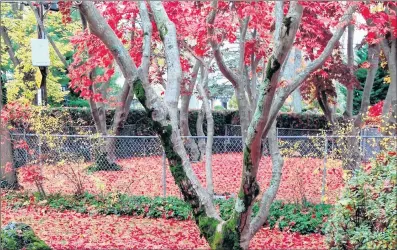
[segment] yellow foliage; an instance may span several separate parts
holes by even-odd
[[[391,83],[391,79],[390,75],[386,76],[384,78],[384,83],[386,84],[390,84]]]
[[[11,4],[2,4],[2,13],[1,24],[7,28],[8,34],[15,48],[15,55],[21,63],[19,70],[15,69],[13,79],[6,84],[7,90],[7,97],[9,101],[19,100],[23,102],[29,101],[33,101],[41,82],[41,74],[38,68],[33,66],[31,60],[31,49],[30,40],[37,37],[37,25],[34,13],[30,8],[25,8],[17,13],[13,13],[11,17],[3,14],[11,11]],[[47,31],[49,31],[49,35],[54,41],[61,54],[65,54],[66,52],[73,51],[73,47],[68,41],[68,37],[74,33],[79,27],[75,22],[67,25],[62,24],[61,13],[49,11],[46,15],[44,23]],[[63,72],[65,69],[63,64],[56,54],[52,46],[49,46],[50,50],[50,58],[51,64],[48,69],[47,82],[47,95],[55,102],[61,102],[66,94],[61,90],[60,79],[54,76],[52,71],[56,69]],[[9,61],[9,57],[8,53],[2,53],[1,66],[7,65]],[[32,75],[31,80],[23,79],[24,75],[30,72]]]

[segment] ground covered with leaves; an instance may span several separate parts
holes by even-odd
[[[192,220],[180,221],[172,219],[150,219],[140,216],[92,215],[69,211],[60,211],[44,206],[31,206],[14,209],[9,209],[4,199],[2,205],[2,226],[11,221],[23,222],[31,226],[38,236],[54,249],[166,249],[209,249],[208,245],[204,239],[200,238],[198,229]],[[278,249],[282,248],[295,249],[325,249],[324,236],[317,234],[301,235],[297,233],[283,232],[276,229],[263,228],[255,237],[250,246],[253,249]]]
[[[44,189],[49,193],[58,193],[71,194],[76,191],[76,184],[73,180],[80,180],[85,191],[95,194],[115,192],[124,193],[131,195],[160,196],[163,194],[162,177],[163,170],[161,157],[144,157],[119,160],[117,163],[122,167],[122,171],[101,171],[90,173],[87,169],[90,163],[78,164],[65,163],[56,165],[44,165],[42,170],[43,176]],[[294,202],[305,200],[315,203],[320,203],[321,197],[324,159],[316,158],[296,158],[285,158],[281,184],[276,199]],[[213,156],[214,189],[217,194],[234,194],[238,191],[241,175],[242,154],[237,153],[232,154],[217,154]],[[326,192],[325,198],[327,203],[334,203],[343,186],[342,169],[339,161],[327,159]],[[268,186],[271,178],[271,161],[269,157],[263,157],[260,163],[258,180],[263,192]],[[166,173],[166,193],[170,196],[180,196],[180,193],[167,166]],[[23,180],[29,180],[29,168],[23,167],[19,171],[22,186],[27,190],[36,191],[35,183]],[[192,164],[200,181],[205,185],[205,161]]]

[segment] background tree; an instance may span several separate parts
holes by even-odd
[[[387,62],[385,57],[383,56],[380,61],[378,69],[376,73],[374,81],[372,90],[370,96],[370,104],[373,105],[385,99],[390,82],[390,78],[389,74],[387,70]],[[358,114],[363,96],[363,90],[367,76],[368,72],[367,68],[360,67],[361,65],[368,61],[368,46],[364,46],[356,51],[356,58],[357,56],[356,62],[359,68],[356,70],[355,75],[360,84],[361,88],[359,89],[355,89],[354,93],[353,108],[353,114],[356,115]]]
[[[2,43],[6,45],[8,52],[2,59],[1,65],[2,69],[9,70],[13,77],[6,85],[8,97],[9,101],[19,100],[25,102],[33,102],[37,96],[37,90],[40,86],[42,77],[37,67],[32,66],[31,61],[31,52],[30,39],[37,37],[37,28],[35,15],[31,8],[25,8],[16,12],[12,11],[11,4],[2,4],[2,24]],[[46,13],[46,31],[49,37],[51,37],[55,46],[59,51],[55,51],[53,46],[50,46],[50,57],[51,63],[47,80],[48,97],[52,104],[56,104],[62,102],[64,97],[67,92],[62,92],[61,87],[61,83],[67,84],[68,79],[66,78],[64,61],[62,61],[57,53],[61,53],[62,59],[71,57],[72,51],[72,47],[68,42],[68,38],[76,28],[75,23],[71,23],[71,25],[64,28],[61,22],[61,14],[56,12],[50,11]],[[13,67],[9,67],[10,63],[13,62]]]

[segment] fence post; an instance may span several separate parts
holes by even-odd
[[[28,153],[26,149],[24,151],[24,159],[25,157],[24,165],[27,165],[28,161]],[[27,139],[26,138],[26,131],[27,130],[23,129],[23,138],[26,143],[28,143]]]
[[[328,143],[328,139],[326,134],[325,136],[324,151],[323,168],[322,186],[321,199],[321,203],[324,203],[325,191],[326,186],[326,182],[327,166],[326,168],[327,160]]]
[[[163,192],[163,196],[165,199],[166,195],[166,158],[165,151],[163,151],[162,160],[163,160],[162,163],[163,168],[162,173],[162,180]]]
[[[43,175],[42,170],[42,146],[41,148],[42,144],[41,146],[42,143],[40,134],[38,134],[38,155],[39,161],[40,173],[41,177]]]

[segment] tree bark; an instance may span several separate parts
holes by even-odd
[[[198,110],[198,115],[196,123],[196,127],[197,135],[200,137],[205,137],[203,127],[205,112],[204,104],[202,102],[202,105],[199,111]],[[198,141],[198,145],[200,152],[205,152],[206,144],[205,139],[201,138],[199,138]]]
[[[243,150],[243,174],[240,189],[236,203],[236,209],[235,214],[239,221],[238,230],[241,236],[241,244],[243,248],[248,248],[248,244],[252,237],[250,231],[250,225],[253,203],[259,193],[259,186],[256,180],[259,164],[262,154],[262,136],[267,136],[263,132],[266,125],[269,121],[270,108],[272,104],[276,91],[280,73],[283,64],[292,47],[295,36],[300,24],[303,10],[302,6],[295,2],[292,2],[286,16],[283,15],[284,2],[276,2],[275,12],[276,22],[274,37],[274,47],[273,52],[268,61],[265,79],[259,89],[259,96],[257,106],[248,130],[247,138]]]
[[[128,116],[133,98],[134,95],[133,90],[133,84],[126,79],[125,80],[122,91],[120,94],[119,101],[121,105],[117,107],[115,112],[114,119],[112,127],[113,133],[116,136],[120,135],[121,131]],[[143,52],[142,60],[140,68],[138,69],[141,73],[142,77],[148,75],[150,63],[150,59],[151,55],[150,51],[152,32],[152,27],[150,21],[149,14],[145,3],[140,1],[139,6],[140,15],[142,22],[142,26],[144,31],[144,41],[142,50]],[[113,163],[116,159],[116,147],[117,137],[109,137],[107,144],[107,152],[109,156],[109,160]]]
[[[292,102],[293,111],[296,113],[301,113],[302,111],[302,97],[299,89],[297,89],[292,93],[293,103]],[[298,70],[298,69],[302,67],[302,55],[301,51],[296,48],[294,50],[294,70],[295,74]]]
[[[114,34],[110,27],[92,3],[81,3],[79,6],[80,13],[82,17],[83,28],[89,27],[91,33],[100,38],[102,37],[105,39],[101,39],[111,52],[122,71],[125,78],[125,81],[122,92],[120,96],[120,100],[123,104],[123,106],[116,109],[115,117],[113,127],[113,132],[117,135],[119,133],[123,123],[128,115],[129,109],[132,99],[132,94],[133,84],[138,81],[138,70],[134,64],[130,64],[125,58],[129,58],[129,55],[120,53],[120,50],[125,48],[121,42]],[[105,105],[98,104],[91,98],[90,101],[91,112],[96,126],[97,132],[107,136],[106,117]],[[110,139],[107,139],[104,146],[102,147],[101,152],[106,155],[107,163],[105,167],[114,165],[115,157],[115,148],[116,142],[114,138]],[[92,86],[92,92],[96,91],[95,86]],[[102,33],[105,30],[110,30],[111,32]],[[143,61],[147,60],[145,56],[143,56]],[[91,74],[91,80],[93,77],[93,71]],[[126,70],[126,68],[130,68],[132,70]],[[86,25],[87,22],[90,25]]]

